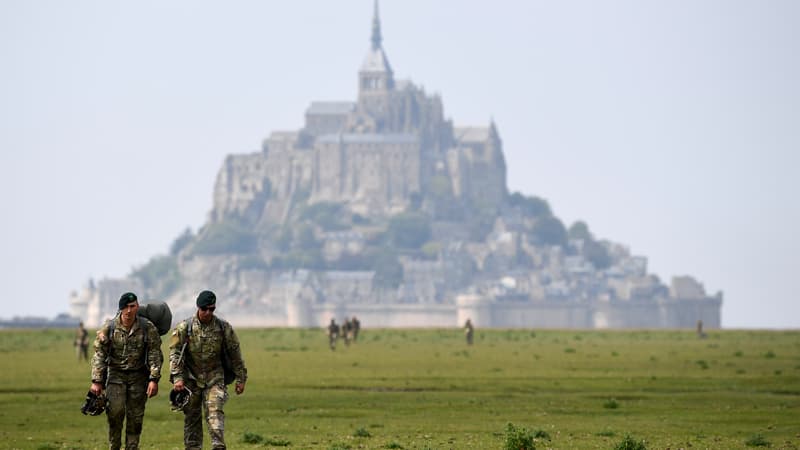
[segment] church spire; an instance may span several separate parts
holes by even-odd
[[[381,115],[385,114],[389,95],[394,88],[393,72],[383,48],[379,15],[378,0],[375,0],[372,24],[371,45],[364,59],[359,72],[359,104],[364,111],[372,111],[376,114]]]
[[[374,12],[372,24],[372,33],[371,38],[372,46],[372,50],[376,50],[381,48],[382,37],[381,34],[380,26],[379,11],[378,0],[375,0],[374,5]]]

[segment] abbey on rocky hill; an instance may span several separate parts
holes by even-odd
[[[688,276],[674,278],[668,287],[647,271],[646,258],[632,255],[625,246],[595,238],[584,222],[565,227],[542,198],[508,192],[502,142],[494,123],[476,127],[457,127],[444,117],[442,101],[408,81],[396,80],[383,47],[376,1],[370,45],[358,73],[357,101],[312,102],[306,111],[304,127],[296,131],[274,131],[264,141],[260,153],[227,156],[214,184],[214,203],[206,224],[195,234],[188,231],[176,239],[167,255],[157,256],[124,279],[92,281],[69,297],[73,315],[95,327],[115,312],[119,292],[132,290],[147,298],[168,302],[178,318],[192,313],[197,292],[212,288],[221,300],[220,313],[238,326],[318,326],[357,315],[366,327],[423,326],[454,327],[469,319],[478,327],[595,328],[622,327],[692,328],[701,320],[708,328],[719,328],[722,295],[707,296],[701,283]]]

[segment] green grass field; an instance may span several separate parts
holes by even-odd
[[[331,352],[322,330],[268,329],[238,330],[250,376],[245,395],[231,397],[226,407],[226,439],[229,448],[366,449],[505,449],[508,423],[537,434],[536,448],[615,448],[628,435],[649,449],[710,448],[800,448],[800,331],[711,331],[706,339],[698,339],[692,331],[586,331],[476,330],[475,346],[466,347],[461,330],[363,330],[358,343]],[[39,449],[105,449],[106,418],[83,416],[79,410],[89,386],[89,364],[76,362],[72,341],[73,330],[0,331],[0,353],[3,375],[0,379],[0,448]],[[148,402],[142,441],[143,448],[167,449],[182,448],[182,414],[171,412],[167,402],[170,386],[165,375],[160,394]]]

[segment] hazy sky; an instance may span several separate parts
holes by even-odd
[[[792,0],[649,1],[383,0],[380,5],[384,47],[398,79],[408,79],[443,97],[445,113],[457,125],[487,125],[493,117],[504,143],[509,190],[544,197],[566,225],[584,219],[595,236],[627,245],[634,254],[648,256],[649,270],[668,283],[672,276],[690,274],[702,282],[709,293],[724,291],[723,327],[799,328],[800,312],[797,277],[800,237],[800,94],[800,2]],[[53,316],[68,309],[68,295],[92,278],[122,277],[157,253],[164,253],[184,228],[200,228],[211,208],[215,176],[227,154],[255,152],[270,131],[300,129],[305,110],[312,100],[355,100],[358,69],[370,43],[372,0],[211,1],[185,0],[120,2],[3,0],[0,4],[0,223],[2,318],[23,315]]]

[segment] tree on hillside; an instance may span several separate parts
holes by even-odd
[[[344,209],[342,203],[328,202],[320,202],[311,205],[305,206],[300,214],[300,220],[308,220],[319,225],[323,229],[327,231],[333,231],[347,229],[349,226],[349,216]]]
[[[255,233],[245,228],[234,221],[224,221],[224,222],[212,224],[201,232],[193,248],[194,252],[200,254],[214,254],[237,253],[241,254],[255,251],[257,248],[257,237]]]
[[[181,276],[178,267],[176,257],[172,255],[153,256],[146,264],[133,270],[129,276],[140,280],[145,289],[149,291],[148,295],[160,298],[166,297],[173,292],[177,288],[181,281]]]
[[[405,212],[397,215],[391,218],[388,229],[389,238],[391,243],[398,247],[410,249],[418,249],[431,238],[431,225],[429,217],[423,213],[413,212]]]
[[[556,217],[551,216],[538,219],[534,225],[531,233],[534,241],[540,244],[549,245],[564,246],[567,241],[567,232],[562,222]]]
[[[526,196],[518,192],[514,192],[508,197],[509,204],[513,207],[519,208],[522,213],[526,216],[535,217],[546,217],[553,216],[548,202],[540,197],[532,196]]]
[[[170,255],[175,256],[179,253],[191,243],[194,238],[191,228],[187,227],[180,236],[177,237],[173,242],[170,247]]]
[[[583,253],[587,261],[591,262],[596,269],[600,270],[605,269],[611,266],[612,259],[604,245],[593,240],[588,240],[584,242]]]
[[[585,222],[581,221],[576,221],[569,227],[568,234],[570,239],[581,239],[587,241],[593,241],[593,237],[590,231],[588,226]]]
[[[402,264],[400,263],[396,253],[392,249],[384,248],[379,251],[375,258],[374,268],[375,272],[372,282],[374,288],[396,289],[402,283],[404,275]]]

